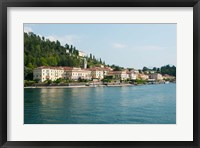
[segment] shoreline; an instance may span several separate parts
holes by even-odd
[[[122,87],[135,86],[150,85],[158,85],[156,84],[136,84],[138,85],[132,84],[117,84],[111,85],[113,84],[107,85],[98,84],[100,85],[95,84],[97,85],[92,85],[88,86],[84,85],[68,86],[30,86],[24,87],[25,89],[36,88],[86,88],[101,87]],[[166,84],[164,83],[159,83],[162,84]]]
[[[116,87],[131,86],[135,86],[132,84],[122,84],[118,85],[96,85],[92,86],[94,85],[88,86],[83,85],[73,86],[33,86],[23,87],[27,89],[30,88],[86,88],[101,87]]]

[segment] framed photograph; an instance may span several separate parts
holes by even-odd
[[[89,1],[72,0],[51,1],[45,0],[40,1],[34,0],[22,1],[9,0],[0,2],[1,35],[0,42],[1,47],[0,60],[1,67],[0,80],[0,102],[1,106],[0,115],[0,143],[1,147],[88,147],[192,147],[199,147],[199,106],[199,56],[200,4],[198,0],[176,0],[172,1],[166,0],[161,1],[155,0],[127,0]]]

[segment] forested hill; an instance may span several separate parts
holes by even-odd
[[[64,45],[66,46],[62,46],[59,41],[50,41],[49,39],[45,39],[45,37],[41,37],[33,33],[24,33],[24,69],[25,79],[32,79],[32,72],[34,68],[41,66],[63,66],[76,67],[80,67],[83,63],[83,58],[79,56],[79,50],[77,50],[75,46],[66,44]],[[94,55],[90,54],[90,56],[86,58],[88,63],[88,67],[92,67],[101,64],[106,64],[100,59],[96,59]],[[66,50],[70,51],[68,52],[70,53],[66,53]]]

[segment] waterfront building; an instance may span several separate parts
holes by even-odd
[[[106,67],[107,68],[96,67],[92,67],[94,68],[89,68],[85,70],[91,71],[91,76],[93,79],[97,79],[101,80],[106,76],[107,76],[110,70],[110,69]]]
[[[132,71],[127,72],[128,76],[129,74],[129,79],[132,80],[136,80],[137,76],[137,74]]]
[[[149,75],[149,79],[162,80],[163,80],[163,78],[161,74],[157,73],[153,73]]]
[[[134,69],[131,71],[135,73],[133,74],[137,74],[135,75],[139,74],[139,70]]]
[[[102,80],[104,77],[104,72],[102,68],[96,67],[94,68],[90,68],[87,70],[91,71],[91,76],[93,79],[97,79]]]
[[[64,79],[68,79],[77,80],[81,78],[81,79],[85,79],[90,80],[91,78],[91,71],[90,71],[86,69],[77,68],[67,67],[52,67],[46,66],[42,66],[33,70],[33,79],[36,80],[36,79],[42,82],[47,81],[45,80],[50,80],[54,81],[60,78]]]
[[[175,79],[175,77],[167,74],[165,74],[164,76],[163,74],[163,79]]]
[[[106,68],[102,68],[104,77],[108,75],[111,70],[109,68],[105,67]]]
[[[72,80],[85,79],[90,80],[91,78],[91,71],[87,70],[88,69],[74,68],[64,68],[65,72],[65,78],[72,79]]]
[[[56,67],[40,66],[42,67],[39,67],[33,70],[33,79],[36,79],[42,82],[47,81],[45,80],[50,80],[54,81],[60,78],[63,78],[64,76],[64,69],[62,67],[58,67],[54,68]]]
[[[129,79],[129,75],[126,70],[122,71],[110,71],[109,74],[111,76],[113,76],[113,78],[122,80],[126,80]]]
[[[138,79],[145,80],[149,79],[149,76],[145,74],[141,73],[138,73],[136,77]]]
[[[120,80],[126,80],[130,79],[131,80],[140,79],[145,80],[150,79],[159,80],[163,80],[162,74],[154,73],[147,75],[142,73],[138,73],[138,72],[133,70],[129,71],[128,70],[118,71],[113,71],[109,68],[107,67],[103,68],[99,67],[89,68],[88,69],[84,68],[83,69],[74,67],[56,67],[46,66],[42,66],[33,70],[33,79],[38,80],[41,82],[43,82],[47,80],[51,80],[54,81],[60,78],[63,79],[67,79],[76,80],[83,79],[87,80],[96,79],[101,80],[106,76],[111,76],[115,79]],[[166,76],[163,78],[168,78],[172,76]]]

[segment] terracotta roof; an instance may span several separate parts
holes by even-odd
[[[64,68],[62,67],[58,67],[54,66],[56,67],[52,66],[39,66],[41,67],[37,67],[37,69],[57,69],[62,70]]]
[[[70,67],[63,67],[64,70],[72,70],[74,68]]]
[[[88,70],[95,71],[112,71],[108,68],[104,68],[98,67],[95,67],[91,68],[87,68]]]
[[[37,69],[53,69],[68,70],[77,70],[81,69],[79,70],[93,71],[112,71],[108,68],[103,68],[99,67],[89,68],[83,69],[75,67],[60,66],[39,66],[41,67],[37,67]]]

